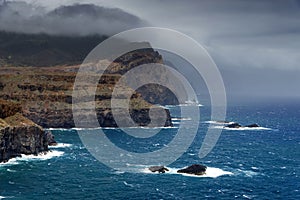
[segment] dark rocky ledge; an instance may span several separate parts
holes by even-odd
[[[148,168],[150,171],[154,173],[155,172],[161,173],[165,173],[165,172],[170,170],[164,166],[152,166]]]
[[[194,164],[186,168],[178,170],[177,172],[180,173],[192,174],[197,175],[204,175],[206,172],[207,167],[203,165],[198,164]]]
[[[1,118],[0,119],[0,162],[5,162],[12,158],[21,156],[22,153],[27,155],[32,154],[36,155],[40,153],[48,151],[48,141],[44,131],[41,127],[25,117],[21,113],[21,107],[19,104],[8,101],[0,100],[0,104],[1,108],[0,113]]]

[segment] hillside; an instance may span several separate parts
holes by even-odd
[[[24,115],[36,123],[44,127],[70,128],[74,126],[72,111],[72,98],[73,86],[79,65],[73,65],[71,66],[33,67],[1,67],[0,78],[0,99],[13,100],[19,102],[22,106]],[[100,79],[95,96],[96,108],[98,120],[101,126],[108,127],[116,127],[117,125],[112,117],[110,101],[112,92],[116,83],[124,72],[124,69],[128,70],[132,67],[137,66],[137,63],[161,63],[162,59],[160,55],[152,49],[128,53],[126,58],[130,57],[130,61],[125,65],[122,58],[112,63],[111,67],[109,67],[104,76]],[[133,93],[131,100],[130,114],[136,123],[142,126],[145,126],[150,123],[149,113],[149,109],[152,105],[143,99],[143,96],[139,93],[135,92],[130,88],[121,88],[124,93],[130,92]],[[164,100],[169,96],[162,91],[152,94],[157,101]],[[164,125],[168,126],[172,125],[169,111],[165,110],[167,114],[168,118]],[[81,119],[85,120],[90,113],[84,113]],[[134,59],[138,56],[141,59]],[[131,66],[128,68],[125,66]],[[145,94],[147,93],[145,89]]]
[[[62,127],[67,128],[74,127],[72,108],[72,95],[74,82],[80,65],[89,52],[102,41],[107,37],[103,36],[70,37],[60,36],[53,36],[42,34],[27,34],[0,32],[0,99],[11,100],[19,102],[22,106],[23,110],[22,114],[43,127]],[[113,89],[120,77],[130,70],[142,64],[157,63],[163,64],[163,57],[148,44],[149,48],[129,52],[113,61],[104,73],[105,75],[100,79],[95,96],[96,108],[98,120],[101,126],[117,126],[112,116],[110,102]],[[170,90],[162,86],[154,84],[149,84],[140,88],[135,92],[130,88],[122,88],[123,93],[132,92],[130,113],[135,122],[140,125],[144,126],[150,123],[149,112],[149,108],[154,104],[166,105],[167,104],[178,104],[177,99]],[[165,124],[167,127],[171,125],[170,115],[167,109],[168,119]],[[166,72],[161,70],[158,75],[163,78]],[[138,79],[144,79],[143,74],[135,78]],[[83,120],[89,118],[86,116],[82,116]]]
[[[44,34],[29,34],[15,33],[0,31],[0,66],[25,66],[42,67],[58,65],[69,65],[80,64],[92,49],[105,39],[108,37],[102,36],[97,35],[91,36],[74,37],[60,36],[52,36]]]

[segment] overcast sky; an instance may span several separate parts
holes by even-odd
[[[184,33],[192,37],[205,47],[214,59],[223,75],[224,79],[229,95],[239,95],[252,96],[249,94],[254,94],[257,96],[267,96],[300,97],[300,18],[300,0],[294,0],[209,0],[205,1],[159,0],[111,0],[107,1],[101,0],[53,0],[49,1],[41,0],[24,0],[36,6],[41,6],[48,12],[62,5],[70,5],[76,3],[92,3],[101,6],[111,8],[118,8],[135,18],[134,24],[123,20],[121,23],[125,23],[121,30],[134,27],[149,26],[157,26],[175,29]],[[110,33],[119,31],[118,29],[110,26],[114,26],[117,24],[106,23],[102,22]]]

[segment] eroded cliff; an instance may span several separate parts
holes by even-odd
[[[22,114],[34,122],[43,127],[52,128],[70,128],[74,126],[72,107],[72,95],[75,79],[80,65],[75,65],[71,66],[34,67],[2,67],[0,74],[0,99],[13,100],[18,102],[22,107]],[[95,108],[100,126],[105,127],[118,127],[112,115],[110,102],[113,90],[120,77],[127,71],[141,64],[152,63],[163,63],[162,58],[157,52],[151,49],[141,51],[131,52],[112,62],[112,63],[98,82],[97,88],[94,99],[95,103]],[[168,94],[165,89],[159,89],[157,85],[153,85],[147,90],[136,92],[129,88],[122,88],[122,92],[127,93],[132,92],[131,101],[129,112],[132,118],[138,125],[145,126],[150,123],[149,110],[153,104],[164,104],[169,101],[174,102],[173,97]],[[165,109],[167,119],[160,119],[165,121],[164,126],[172,126],[171,117],[169,111]],[[82,113],[82,119],[85,120],[90,113]]]
[[[48,151],[48,142],[44,132],[42,128],[30,120],[25,117],[21,114],[21,104],[8,101],[0,100],[0,108],[1,106],[0,114],[1,118],[0,119],[0,162],[5,162],[12,158],[20,156],[22,154],[34,154],[36,155],[42,152]]]

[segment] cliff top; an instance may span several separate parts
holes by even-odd
[[[22,115],[23,114],[18,113],[14,114],[16,115],[10,116],[4,119],[0,119],[0,129],[5,127],[12,126],[10,127],[27,126],[36,126],[36,124],[27,118]]]
[[[0,118],[5,118],[15,115],[17,113],[22,111],[22,109],[21,104],[16,102],[4,100],[0,99]]]
[[[35,123],[30,120],[26,118],[21,114],[22,110],[21,104],[16,102],[4,100],[0,99],[0,129],[5,127],[12,126],[28,126],[26,125],[32,126],[36,125]]]

